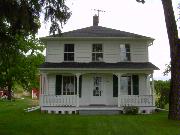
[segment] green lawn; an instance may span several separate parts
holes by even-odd
[[[8,102],[0,101],[0,135],[180,135],[180,121],[172,121],[167,119],[167,113],[163,112],[150,115],[137,115],[133,116],[129,115],[122,115],[104,116],[100,115],[94,116],[67,115],[45,114],[40,113],[40,111],[37,111],[29,113],[24,112],[23,109],[28,107],[26,106],[31,106],[32,102],[30,99],[26,99],[22,100],[17,100],[14,102]]]

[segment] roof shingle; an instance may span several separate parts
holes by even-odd
[[[47,37],[124,37],[139,38],[143,38],[152,39],[152,38],[136,34],[128,32],[117,30],[113,29],[100,26],[92,26],[84,28],[71,31],[67,32],[65,32],[59,35],[60,34],[49,36]]]
[[[98,62],[82,63],[74,62],[70,62],[54,63],[46,62],[42,64],[41,63],[40,68],[92,68],[99,69],[97,68],[102,69],[102,68],[105,69],[111,69],[109,68],[118,69],[147,69],[154,70],[158,70],[160,69],[151,63],[149,62],[140,63],[136,62],[124,62],[112,63]]]

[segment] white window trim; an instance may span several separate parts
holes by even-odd
[[[132,60],[131,56],[132,52],[131,51],[131,47],[130,43],[124,43],[119,45],[120,55],[119,53],[120,60],[119,58],[120,61],[118,62],[131,62]],[[130,54],[130,60],[122,61],[121,58],[121,53]],[[129,45],[130,51],[131,52],[121,51],[121,45],[126,45],[124,46]]]
[[[104,45],[101,43],[94,43],[92,44],[91,55],[92,53],[91,58],[92,62],[104,62]],[[95,45],[98,44],[102,45],[102,52],[93,52],[93,45]],[[102,54],[102,61],[96,61],[98,60],[94,61],[93,60],[93,54],[99,54],[97,53]]]
[[[93,94],[92,92],[94,98],[95,97],[101,97],[102,95],[102,84],[103,86],[102,81],[102,76],[94,76],[93,79]],[[94,85],[95,78],[100,78],[100,80],[101,80],[99,85],[98,85],[100,93],[98,96],[95,96],[94,93],[94,87],[95,89],[96,85]]]
[[[75,76],[71,75],[62,75],[61,84],[62,84],[61,87],[61,95],[65,95],[63,93],[63,86],[64,88],[63,79],[64,81],[63,77],[64,77],[71,76],[69,77],[73,76],[74,80],[74,95],[77,95],[75,93],[76,89],[75,91],[75,84],[76,86],[75,82],[76,84],[75,80]],[[67,91],[66,94],[67,96]]]
[[[133,90],[132,79],[132,75],[124,75],[121,77],[130,77],[131,85],[130,83],[131,87],[131,94],[129,95],[132,95],[133,95]],[[128,88],[127,90],[127,96],[128,94],[129,96],[128,92]],[[128,83],[128,82],[127,81],[127,83]]]
[[[75,60],[75,44],[73,43],[65,43],[64,46],[64,54],[63,52],[64,56],[63,54],[64,60],[63,62],[74,62]],[[65,52],[65,45],[67,45],[68,44],[73,44],[74,46],[74,52],[69,52]],[[74,54],[74,60],[70,61],[72,60],[65,60],[65,56],[64,58],[65,54],[66,53],[68,54],[69,53],[73,54],[72,53]]]

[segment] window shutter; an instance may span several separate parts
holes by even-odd
[[[133,95],[139,95],[139,76],[138,75],[134,75],[132,76],[133,86]]]
[[[128,95],[131,95],[131,76],[128,76]]]
[[[61,95],[61,91],[62,81],[62,75],[56,75],[56,95]]]
[[[118,77],[114,75],[113,76],[113,97],[118,97]]]
[[[77,77],[75,77],[75,94],[77,94]]]

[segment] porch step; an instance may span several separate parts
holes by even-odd
[[[79,110],[79,114],[82,115],[110,115],[121,114],[121,110]]]

